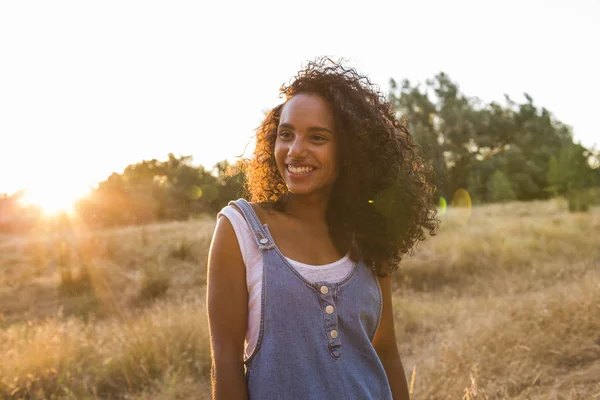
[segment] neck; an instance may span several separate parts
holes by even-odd
[[[295,195],[289,192],[284,202],[283,211],[287,214],[307,223],[322,223],[326,222],[326,216],[329,200],[329,196],[325,196],[322,194],[318,194],[303,196]]]

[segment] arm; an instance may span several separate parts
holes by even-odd
[[[244,372],[243,355],[243,348],[247,324],[248,308],[248,297],[246,285],[245,267],[235,233],[230,221],[225,217],[220,217],[217,222],[209,253],[207,271],[207,306],[212,364],[211,368],[212,400],[248,400],[247,383]]]
[[[383,304],[382,314],[380,324],[374,338],[373,343],[375,349],[384,367],[391,389],[394,400],[409,400],[409,394],[405,374],[399,353],[396,341],[393,316],[392,302],[391,277],[389,273],[386,278],[378,278],[382,290]]]

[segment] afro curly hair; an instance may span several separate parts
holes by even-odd
[[[404,254],[411,253],[417,242],[425,239],[427,231],[434,236],[439,224],[434,203],[433,169],[423,162],[420,147],[416,144],[403,123],[397,119],[394,110],[378,87],[354,69],[343,65],[344,59],[336,62],[328,58],[318,58],[306,65],[289,83],[280,87],[280,94],[286,101],[270,110],[256,132],[256,146],[252,157],[245,162],[246,188],[250,199],[267,208],[282,210],[288,190],[276,166],[274,149],[281,112],[286,102],[298,93],[317,94],[329,102],[332,108],[337,132],[340,136],[340,171],[333,188],[327,212],[327,222],[334,245],[343,255],[347,250],[354,261],[362,258],[380,277],[396,270]]]

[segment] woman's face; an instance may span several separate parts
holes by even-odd
[[[332,186],[336,179],[339,171],[337,135],[335,131],[334,117],[329,103],[319,95],[307,93],[301,93],[292,97],[284,106],[281,113],[274,150],[277,167],[289,191],[294,194],[305,195],[322,192],[329,194]]]

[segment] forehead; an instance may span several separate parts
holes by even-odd
[[[324,98],[316,94],[306,93],[296,94],[286,102],[282,110],[280,118],[280,124],[303,125],[316,126],[320,126],[332,129],[334,124],[334,118],[331,106]]]

